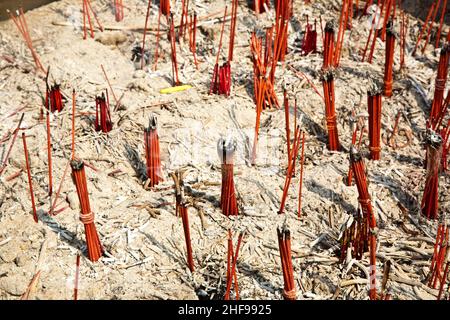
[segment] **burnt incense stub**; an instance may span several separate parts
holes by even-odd
[[[325,32],[329,32],[334,33],[335,31],[336,26],[336,22],[333,20],[331,20],[327,22],[325,26]]]
[[[74,171],[78,171],[83,169],[84,165],[83,161],[79,160],[71,160],[70,163],[71,167]]]
[[[149,118],[149,124],[147,128],[145,128],[143,129],[147,132],[152,131],[157,129],[157,117],[153,114],[151,114]]]
[[[436,149],[440,148],[443,142],[442,136],[432,130],[428,130],[428,131],[425,138],[425,144],[428,146],[433,147],[431,148]]]
[[[237,145],[236,141],[232,138],[226,138],[228,139],[220,138],[218,142],[217,147],[218,154],[220,159],[223,164],[232,163],[233,161],[234,156],[235,152],[237,149]]]
[[[350,149],[350,161],[353,163],[362,160],[362,156],[359,150],[358,150],[353,144]]]

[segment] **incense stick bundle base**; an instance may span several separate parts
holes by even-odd
[[[369,195],[367,179],[363,159],[361,155],[353,145],[350,151],[350,160],[359,196],[358,200],[363,214],[363,219],[367,219],[369,227],[369,244],[370,266],[370,283],[369,296],[371,300],[376,300],[377,296],[376,285],[376,246],[377,230],[375,217],[371,203],[370,195]]]
[[[221,205],[222,213],[227,216],[234,215],[238,215],[238,209],[235,189],[234,180],[234,155],[237,147],[236,143],[233,139],[229,139],[225,140],[221,138],[218,142],[217,148],[219,157],[221,161],[222,165],[222,177],[221,200]]]
[[[80,219],[84,226],[85,231],[88,256],[89,259],[94,262],[99,260],[99,259],[104,253],[96,228],[94,221],[94,213],[91,211],[88,193],[84,164],[82,161],[73,160],[70,162],[72,170],[72,176],[80,203]]]
[[[434,96],[431,109],[430,120],[432,126],[436,125],[441,112],[444,99],[444,95],[447,81],[449,60],[450,56],[450,44],[445,44],[442,48],[440,52],[440,56],[437,73]]]
[[[370,158],[373,160],[380,160],[381,150],[381,116],[382,100],[381,91],[377,86],[368,91],[368,103],[369,125],[369,142]]]
[[[443,139],[439,134],[431,130],[429,130],[426,137],[427,151],[427,157],[426,161],[427,165],[427,169],[425,187],[421,204],[421,211],[424,216],[429,219],[438,219],[438,200],[439,192],[438,187],[442,153],[442,145]]]
[[[50,110],[52,113],[56,111],[61,112],[63,108],[63,104],[62,97],[59,84],[56,84],[52,86],[50,90],[49,95],[50,106],[46,106],[48,107],[46,108],[50,107]]]
[[[356,213],[352,216],[350,216],[349,220],[346,222],[344,230],[341,237],[341,242],[340,261],[344,262],[347,256],[347,253],[350,248],[352,258],[357,260],[361,260],[364,253],[369,251],[369,227],[367,219],[361,214],[361,210],[358,209]]]
[[[291,246],[290,230],[285,226],[277,229],[277,234],[280,253],[281,262],[284,281],[284,285],[283,296],[286,300],[296,300],[296,290],[295,286],[294,273],[292,261]]]
[[[160,150],[159,141],[159,137],[157,131],[157,118],[153,115],[151,115],[149,121],[149,126],[144,129],[145,157],[146,155],[146,169],[147,177],[149,181],[149,186],[153,187],[159,184],[163,179],[161,167]]]
[[[389,21],[386,31],[386,47],[385,62],[384,85],[384,94],[387,98],[392,96],[393,76],[394,55],[395,43],[396,36],[393,29],[393,25],[392,21]]]
[[[325,108],[326,122],[328,133],[328,149],[331,151],[340,151],[340,145],[338,133],[335,106],[335,99],[334,78],[334,74],[331,69],[327,69],[322,71],[322,81],[324,93],[325,103]]]

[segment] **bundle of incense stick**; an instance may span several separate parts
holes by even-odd
[[[445,214],[443,214],[440,219],[440,222],[437,229],[437,234],[435,242],[433,254],[430,266],[430,269],[428,277],[428,285],[435,289],[439,281],[440,291],[439,298],[441,295],[442,289],[447,280],[448,271],[448,267],[445,266],[446,262],[448,263],[448,257],[450,252],[449,247],[449,233],[450,229],[447,225],[445,218]]]
[[[149,186],[153,187],[163,181],[161,166],[159,138],[157,131],[157,119],[155,115],[151,115],[149,119],[149,126],[144,129],[145,154],[146,158],[146,167],[147,179],[149,179]]]
[[[284,62],[288,47],[288,22],[291,17],[293,13],[292,0],[279,0],[274,2],[276,11],[275,12],[275,35],[273,48],[273,52],[274,58],[272,61],[271,80],[274,81],[275,69],[278,61],[282,61]]]
[[[295,131],[293,144],[288,156],[288,166],[286,174],[282,197],[279,211],[278,213],[283,215],[285,206],[290,185],[295,168],[295,164],[298,154],[300,146],[301,138],[301,131],[298,125]],[[304,138],[303,141],[304,143]]]
[[[352,4],[352,0],[343,0],[343,4],[342,6],[339,24],[339,29],[337,38],[335,51],[333,59],[333,66],[338,67],[340,62],[341,52],[343,44],[345,32],[349,23],[350,14],[352,10],[351,11]]]
[[[308,54],[317,52],[317,30],[316,26],[317,24],[315,19],[314,24],[314,25],[310,24],[308,20],[308,16],[307,15],[307,20],[304,38],[303,38],[301,46],[301,54],[305,56],[309,55]]]
[[[184,196],[184,186],[183,179],[182,175],[180,171],[175,171],[177,172],[171,174],[174,181],[175,187],[176,209],[176,215],[181,216],[182,220],[185,238],[187,253],[187,264],[191,272],[195,271],[194,270],[194,264],[192,248],[189,223],[188,214],[188,204]]]
[[[450,55],[450,44],[446,42],[443,46],[440,52],[440,56],[437,73],[434,96],[431,109],[430,118],[430,123],[433,129],[436,129],[438,122],[445,115],[446,111],[442,108],[444,101],[444,94],[447,81],[449,61]]]
[[[26,135],[24,131],[22,134],[23,145],[25,158],[25,162],[26,164],[28,181],[31,200],[33,213],[33,218],[36,223],[38,222],[38,219],[34,195],[32,178],[30,165],[28,149],[27,150]]]
[[[197,15],[194,11],[194,15],[190,15],[190,22],[188,23],[189,33],[189,46],[190,50],[193,55],[195,64],[197,69],[198,69],[198,62],[196,53],[197,49],[196,44],[196,40],[197,20]]]
[[[324,30],[325,34],[323,41],[323,64],[322,69],[325,70],[329,69],[329,68],[333,67],[334,63],[334,33],[335,35],[334,26],[334,21],[327,21],[326,25]]]
[[[374,85],[368,92],[368,96],[369,132],[369,142],[370,158],[373,160],[380,160],[381,148],[381,126],[382,104],[382,99],[381,90],[378,86]]]
[[[253,2],[251,4],[251,9],[255,11],[258,14],[265,12],[266,10],[270,5],[270,1],[268,0],[253,0]]]
[[[176,52],[176,38],[175,31],[173,14],[171,12],[169,21],[170,20],[169,25],[170,23],[169,33],[169,37],[171,44],[171,52],[172,72],[173,86],[179,86],[181,83],[178,76],[178,70]]]
[[[426,162],[427,164],[427,169],[425,187],[421,204],[421,211],[423,215],[429,219],[438,219],[438,198],[439,194],[438,187],[439,177],[441,164],[442,150],[443,139],[438,133],[430,129],[429,129],[426,136],[427,154]]]
[[[350,152],[350,160],[352,167],[353,173],[357,187],[359,196],[358,200],[363,214],[363,219],[367,219],[369,227],[370,261],[370,283],[369,296],[371,300],[375,300],[377,298],[376,289],[376,240],[377,235],[375,215],[374,214],[368,189],[367,177],[366,176],[364,162],[362,157],[358,150],[352,145]]]
[[[226,70],[223,65],[221,72],[220,69],[219,64],[220,52],[221,54],[223,36],[226,17],[227,11],[227,7],[225,7],[224,15],[223,17],[220,36],[219,45],[216,57],[215,65],[214,66],[212,80],[211,79],[209,94],[213,93],[217,94],[220,92],[220,88],[225,86],[223,85],[225,84],[221,84],[221,79],[220,74],[225,75],[226,71]]]
[[[94,38],[94,32],[93,25],[89,11],[91,11],[98,25],[98,27],[103,33],[103,28],[100,22],[99,21],[97,16],[95,12],[92,8],[91,5],[90,0],[83,0],[83,6],[82,10],[83,16],[83,39],[87,39],[87,33],[86,16],[88,21],[90,30],[90,34],[91,38]]]
[[[95,262],[102,256],[104,252],[98,236],[94,221],[94,214],[91,210],[90,205],[85,172],[83,161],[77,160],[73,160],[70,162],[72,170],[72,176],[77,192],[80,204],[80,221],[84,224],[88,257],[91,261]]]
[[[279,103],[275,91],[275,85],[271,76],[268,74],[269,66],[274,66],[272,61],[274,58],[272,49],[273,43],[273,27],[271,27],[266,29],[264,51],[263,50],[263,39],[257,36],[256,32],[253,32],[251,36],[251,49],[253,66],[254,76],[254,98],[258,115],[258,110],[262,110],[268,108],[279,108]]]
[[[48,94],[49,98],[50,106],[46,105],[47,109],[51,111],[52,113],[56,111],[61,112],[63,108],[62,93],[61,95],[60,85],[58,84],[54,84],[51,88]]]
[[[450,118],[447,123],[446,127],[442,128],[441,131],[441,135],[443,138],[443,142],[442,161],[442,167],[444,172],[447,172],[448,168],[448,156],[450,149]]]
[[[291,241],[290,232],[286,225],[277,229],[278,242],[279,246],[281,262],[284,282],[284,286],[283,295],[286,300],[296,300],[296,292],[294,274],[293,266],[292,262],[291,245]]]
[[[115,16],[115,20],[118,22],[122,21],[124,17],[123,8],[123,1],[121,0],[114,0],[114,6]]]
[[[180,42],[185,35],[186,28],[188,25],[188,20],[189,14],[188,16],[189,6],[189,0],[182,0],[181,3],[181,18],[178,30],[178,38]]]
[[[96,96],[95,102],[96,104],[95,129],[97,131],[101,131],[107,133],[112,130],[113,122],[112,124],[110,109],[108,91],[106,91],[106,99],[104,93],[102,92],[101,96]]]
[[[227,245],[228,243],[227,258],[227,274],[226,289],[224,297],[224,300],[230,300],[231,288],[234,280],[235,299],[239,301],[239,291],[236,271],[237,265],[237,261],[239,252],[244,234],[244,232],[240,232],[238,238],[236,248],[237,249],[233,250],[232,231],[228,229],[228,238]]]
[[[23,10],[21,7],[16,13],[17,17],[12,13],[8,10],[7,11],[8,14],[13,21],[23,38],[32,55],[35,65],[36,69],[37,69],[45,73],[45,69],[41,63],[36,51],[33,46],[28,27],[24,14]]]
[[[331,151],[339,151],[340,149],[339,134],[338,136],[337,121],[335,107],[335,101],[334,78],[334,71],[330,68],[322,71],[321,78],[324,92],[325,108],[326,121],[327,125],[328,135],[328,149]]]
[[[392,96],[393,74],[394,57],[395,41],[395,34],[393,29],[393,25],[392,21],[389,21],[386,33],[386,47],[385,60],[384,83],[384,94],[387,98]]]
[[[346,260],[347,254],[349,249],[351,249],[351,255],[353,259],[360,260],[362,259],[364,253],[369,251],[369,228],[368,219],[361,214],[361,210],[359,208],[352,217],[351,215],[343,227],[343,231],[340,238],[341,240],[340,261],[343,262]]]
[[[232,138],[228,138],[226,139],[220,138],[217,145],[217,149],[219,157],[221,161],[222,182],[221,191],[221,205],[222,213],[227,216],[234,215],[238,215],[238,210],[235,187],[234,182],[234,157],[237,147],[236,141]]]
[[[238,0],[232,0],[232,6],[231,21],[230,30],[229,43],[228,62],[234,61],[233,60],[234,45],[235,39],[235,35],[237,18]]]
[[[382,40],[384,41],[386,37],[387,25],[390,18],[391,16],[393,22],[395,19],[395,12],[396,6],[391,5],[394,0],[387,0],[382,3],[381,9],[381,13],[383,13],[383,8],[386,8],[384,18],[382,25],[382,28],[379,30],[375,30],[374,36],[372,42],[371,49],[369,55],[368,62],[372,64],[373,57],[378,36],[381,36]],[[368,43],[370,40],[370,34],[369,35]],[[376,19],[376,15],[374,15],[374,19]],[[392,9],[392,16],[391,13],[391,7]]]
[[[357,148],[360,148],[363,136],[364,133],[368,131],[364,125],[361,129],[357,124],[354,130],[353,129],[352,137],[352,141],[351,145],[355,145],[356,143],[357,135],[359,128],[360,130],[360,135],[358,143]],[[352,186],[353,174],[351,163],[349,164],[349,168],[347,176],[347,186]]]
[[[171,11],[171,7],[170,0],[161,0],[159,1],[161,13],[165,16],[168,17],[170,15]]]

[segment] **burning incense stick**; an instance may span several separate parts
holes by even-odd
[[[155,115],[151,115],[149,119],[149,123],[148,127],[144,129],[145,154],[146,156],[146,168],[147,178],[149,181],[149,186],[153,187],[159,184],[163,179],[161,167],[160,150],[159,142],[159,138],[157,130],[157,119]]]
[[[238,215],[239,212],[237,204],[236,194],[234,182],[234,155],[237,148],[237,142],[232,138],[228,138],[226,139],[220,138],[218,142],[217,147],[218,154],[222,164],[221,167],[222,176],[221,199],[221,205],[222,213],[227,216],[234,215]]]
[[[369,295],[371,300],[375,300],[377,298],[376,287],[376,246],[377,230],[375,217],[371,203],[370,196],[368,190],[367,178],[365,172],[365,168],[363,158],[356,148],[352,145],[350,152],[350,160],[358,191],[359,196],[358,200],[363,214],[364,219],[367,219],[369,225],[370,261],[370,286]]]
[[[427,170],[425,187],[421,204],[421,211],[423,215],[429,219],[438,219],[438,198],[439,194],[438,187],[442,153],[442,145],[443,139],[439,134],[431,130],[429,130],[426,137],[427,153],[427,157],[426,161],[427,165]]]
[[[368,96],[369,132],[369,140],[370,158],[373,160],[380,160],[381,146],[381,129],[382,101],[381,90],[378,86],[374,85],[368,92]],[[388,33],[388,40],[389,38],[389,31]]]
[[[296,300],[296,290],[295,286],[294,273],[292,261],[291,246],[291,241],[290,232],[286,225],[277,229],[277,233],[280,253],[281,263],[284,281],[284,286],[283,295],[286,300]]]
[[[94,213],[91,211],[87,186],[85,171],[83,161],[75,160],[70,162],[72,170],[72,176],[77,192],[80,204],[80,221],[84,224],[88,257],[93,262],[98,261],[104,252],[100,242],[94,221]]]
[[[384,94],[387,98],[392,96],[393,72],[394,59],[395,39],[395,34],[393,28],[393,24],[391,20],[387,25],[386,49],[385,62],[384,85]]]
[[[38,218],[36,208],[34,194],[33,189],[33,185],[30,166],[28,148],[27,150],[26,135],[24,131],[22,134],[23,146],[27,171],[28,181],[30,194],[32,207],[33,213],[33,218],[36,223],[38,222]]]

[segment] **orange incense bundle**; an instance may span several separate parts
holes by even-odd
[[[101,131],[107,133],[112,130],[113,122],[112,124],[110,109],[109,104],[109,100],[108,91],[106,91],[106,99],[104,93],[100,96],[96,96],[95,103],[96,101],[96,106],[95,129],[97,131]]]
[[[188,24],[189,30],[188,28],[189,34],[189,46],[190,50],[193,55],[195,64],[197,69],[198,69],[198,64],[196,52],[197,50],[196,43],[196,39],[197,19],[197,14],[195,13],[192,15],[190,15],[190,21]]]
[[[188,20],[189,14],[188,16],[189,6],[189,0],[182,0],[181,3],[181,8],[182,8],[180,24],[178,30],[178,38],[180,42],[181,38],[184,38],[186,31],[186,27],[188,27]]]
[[[238,256],[244,234],[245,233],[241,232],[238,237],[235,253],[233,247],[232,234],[231,230],[228,230],[228,238],[227,245],[228,243],[227,258],[227,276],[226,289],[224,297],[224,300],[230,300],[231,288],[234,280],[235,299],[239,301],[239,291],[236,271],[237,263]]]
[[[376,242],[377,235],[375,215],[374,214],[369,193],[363,158],[356,148],[352,145],[350,152],[350,160],[352,167],[353,173],[357,187],[359,196],[358,200],[363,214],[363,219],[367,219],[369,227],[370,261],[370,286],[369,295],[371,300],[375,300],[377,298],[376,287]]]
[[[439,176],[441,164],[443,140],[440,135],[432,130],[428,130],[426,138],[427,152],[427,157],[426,161],[427,165],[427,169],[425,187],[421,204],[421,211],[423,215],[429,219],[438,219],[438,198],[439,194],[438,189]]]
[[[294,273],[292,261],[291,246],[291,241],[290,232],[286,225],[277,229],[277,232],[280,254],[283,276],[284,282],[284,286],[283,295],[286,300],[296,300],[296,290],[295,286]]]
[[[395,41],[395,34],[393,29],[393,25],[392,21],[389,21],[386,33],[386,48],[385,61],[384,84],[384,94],[387,98],[392,96],[393,74],[394,57]]]
[[[229,43],[228,62],[234,61],[233,60],[234,45],[235,39],[235,34],[237,17],[238,1],[239,0],[232,0],[232,6],[231,21],[230,30]]]
[[[238,209],[234,181],[234,155],[237,148],[237,145],[233,138],[228,138],[227,140],[220,138],[218,142],[217,147],[218,154],[222,164],[221,167],[222,176],[221,199],[221,205],[222,213],[227,216],[234,215],[238,215]]]
[[[315,53],[317,50],[317,29],[316,24],[317,26],[316,20],[314,21],[314,25],[310,24],[308,20],[308,16],[307,15],[307,20],[305,33],[301,46],[301,54],[305,56],[306,56],[310,53]]]
[[[288,47],[288,28],[289,24],[288,22],[292,15],[292,0],[279,0],[275,2],[275,10],[276,8],[275,17],[276,15],[275,24],[275,36],[273,48],[273,54],[272,67],[270,75],[272,82],[274,82],[275,71],[278,60],[284,62]]]
[[[445,215],[442,215],[438,227],[437,232],[437,236],[435,242],[433,254],[428,278],[428,285],[434,289],[436,289],[438,282],[440,287],[438,301],[442,294],[442,290],[447,280],[448,270],[448,256],[450,252],[449,247],[449,233],[450,229],[447,225],[445,219]]]
[[[171,43],[171,52],[172,72],[173,86],[178,86],[182,83],[179,80],[178,74],[178,70],[176,52],[176,40],[174,23],[173,14],[170,14],[170,16],[169,39]]]
[[[442,48],[440,52],[440,56],[437,73],[434,96],[431,109],[430,118],[430,122],[433,129],[435,129],[440,117],[444,100],[444,95],[447,79],[450,54],[450,43],[446,43]]]
[[[163,181],[161,166],[160,154],[159,137],[157,131],[157,118],[152,114],[149,119],[149,126],[144,129],[145,154],[146,158],[146,168],[147,178],[150,182],[149,186],[153,187]]]
[[[61,95],[60,85],[58,84],[54,84],[51,88],[48,94],[49,98],[50,106],[47,106],[52,113],[56,111],[61,112],[63,108],[62,93]]]
[[[362,259],[364,253],[369,251],[369,227],[367,217],[362,216],[360,208],[354,215],[349,217],[348,221],[344,224],[344,230],[341,236],[341,242],[340,261],[344,262],[347,256],[348,249],[351,249],[351,255],[353,259],[360,260]]]
[[[330,22],[327,22],[324,30],[325,34],[323,41],[323,64],[322,69],[325,70],[333,66],[334,50],[334,22],[332,21],[328,21]]]
[[[84,165],[83,161],[73,160],[70,162],[72,170],[72,176],[80,203],[80,211],[81,209],[80,220],[84,225],[86,238],[86,242],[88,254],[88,258],[93,262],[97,261],[103,254],[103,249],[98,236],[94,221],[94,213],[91,211],[89,199]]]
[[[345,32],[347,28],[349,21],[349,15],[352,10],[351,9],[352,4],[352,0],[343,0],[343,4],[342,6],[339,24],[339,29],[338,33],[336,46],[334,55],[333,60],[333,64],[335,67],[339,66],[341,55],[341,49],[342,49]]]
[[[334,77],[334,71],[330,68],[322,71],[321,77],[324,93],[325,107],[325,111],[326,119],[328,134],[328,149],[331,151],[340,151],[340,145],[337,126],[337,121],[335,107],[335,100]]]
[[[216,95],[219,91],[220,84],[219,65],[219,60],[222,47],[222,43],[224,30],[225,23],[227,11],[227,7],[225,7],[225,10],[222,22],[220,39],[219,41],[219,45],[216,57],[215,65],[214,66],[212,80],[211,79],[209,94],[216,93]]]
[[[381,146],[381,130],[382,100],[381,91],[376,85],[370,90],[368,91],[368,95],[369,133],[369,142],[370,158],[373,160],[380,160]]]

